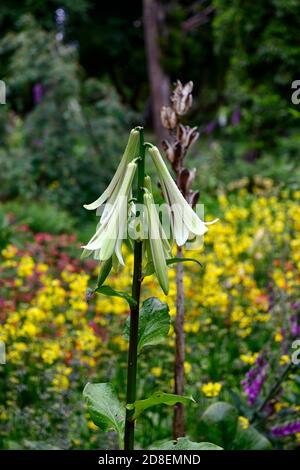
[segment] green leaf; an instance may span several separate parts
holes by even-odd
[[[163,340],[168,334],[170,326],[170,321],[169,308],[167,304],[162,302],[157,297],[151,297],[143,302],[140,312],[138,336],[138,352],[140,352],[143,347],[157,344]],[[130,321],[130,317],[126,320],[124,333],[127,340],[129,337]]]
[[[198,443],[190,441],[187,437],[182,437],[175,441],[168,441],[158,442],[157,444],[153,444],[148,450],[169,450],[174,451],[179,450],[177,451],[188,450],[223,450],[222,448],[214,444],[207,442],[202,442]]]
[[[134,408],[134,413],[131,419],[135,419],[145,410],[149,408],[157,405],[164,404],[169,406],[173,406],[177,403],[189,404],[191,402],[195,402],[194,397],[183,396],[161,392],[156,392],[146,399],[137,401],[133,404],[128,404],[126,409],[133,410]]]
[[[184,257],[184,258],[179,257],[176,257],[166,260],[167,265],[171,265],[176,263],[185,262],[194,262],[201,266],[202,268],[202,264],[197,260],[193,258],[188,258]]]
[[[83,391],[83,396],[87,404],[89,413],[92,420],[101,430],[106,431],[113,429],[120,435],[123,433],[125,421],[125,407],[120,403],[111,383],[96,383],[98,384],[87,383]]]
[[[247,429],[242,429],[240,426],[232,445],[232,449],[237,450],[270,450],[272,447],[270,441],[266,437],[261,434],[252,426]]]
[[[143,278],[144,278],[153,274],[154,274],[155,271],[154,266],[152,261],[149,261],[147,264],[143,273]]]
[[[224,402],[218,402],[209,406],[203,414],[200,421],[200,426],[201,434],[210,441],[214,442],[226,449],[230,448],[236,434],[238,425],[238,411],[231,405]]]
[[[120,297],[126,300],[128,303],[130,307],[135,307],[137,304],[135,300],[130,295],[125,292],[119,291],[117,291],[109,286],[105,285],[95,288],[95,292],[105,295],[110,296]]]
[[[194,262],[198,264],[202,267],[202,264],[197,260],[193,258],[181,258],[176,257],[168,259],[167,258],[166,263],[167,265],[171,265],[176,263],[185,262]],[[152,261],[149,261],[146,266],[143,274],[143,278],[151,275],[154,274],[155,270]]]
[[[109,274],[112,268],[112,257],[109,258],[109,259],[101,263],[97,283],[97,287],[96,289],[102,286]]]

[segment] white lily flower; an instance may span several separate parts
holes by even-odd
[[[150,246],[150,256],[153,263],[154,269],[160,285],[167,296],[169,289],[168,272],[166,260],[170,257],[170,252],[171,250],[167,239],[161,225],[152,194],[149,190],[145,188],[144,198],[144,202],[146,210],[148,231],[148,242]]]
[[[137,166],[135,162],[129,162],[125,169],[125,174],[117,188],[114,189],[114,196],[112,201],[107,202],[99,223],[97,227],[96,232],[87,245],[83,246],[84,249],[83,256],[89,256],[92,252],[96,260],[105,261],[112,257],[115,252],[120,264],[124,265],[121,249],[122,242],[126,234],[128,211],[128,202],[131,189],[132,183]],[[98,206],[98,202],[94,206],[95,210]]]
[[[171,220],[173,235],[178,246],[182,246],[191,238],[202,236],[207,230],[207,224],[202,221],[184,198],[170,174],[162,157],[157,147],[151,145],[149,152],[152,158],[158,173],[164,197],[167,203],[169,204],[171,212]]]
[[[103,204],[107,201],[109,201],[111,205],[115,202],[117,197],[125,175],[128,163],[134,159],[138,157],[139,145],[139,138],[140,134],[138,130],[132,129],[129,136],[128,142],[121,160],[117,169],[108,187],[103,193],[97,200],[90,204],[84,205],[84,208],[88,210],[94,210],[99,208]],[[102,218],[105,214],[105,211],[102,215]]]

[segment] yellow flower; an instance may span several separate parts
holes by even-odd
[[[24,255],[20,260],[18,268],[18,276],[21,277],[30,277],[33,275],[34,269],[34,261],[32,257],[28,255]]]
[[[3,410],[1,406],[0,413],[0,421],[5,421],[9,418],[9,414],[4,408]]]
[[[59,374],[53,378],[52,383],[53,386],[56,390],[61,391],[67,390],[69,387],[69,380],[66,376]]]
[[[188,374],[191,372],[192,368],[191,364],[189,362],[185,361],[184,364],[184,371],[187,375]]]
[[[239,416],[239,422],[243,430],[244,429],[248,429],[248,428],[250,424],[248,418],[247,418],[243,416]]]
[[[36,269],[38,273],[43,274],[41,273],[46,273],[48,270],[48,265],[43,263],[38,263]]]
[[[288,355],[282,355],[280,359],[280,365],[284,365],[290,363],[290,359]]]
[[[254,364],[258,356],[258,353],[253,353],[255,354],[242,354],[240,357],[240,358],[245,364],[249,364],[250,365]]]
[[[283,338],[283,336],[280,331],[277,331],[275,334],[274,338],[275,342],[282,342]]]
[[[1,251],[3,258],[8,259],[14,258],[14,257],[18,251],[18,250],[14,245],[10,244],[8,246]]]
[[[54,363],[54,361],[58,359],[60,356],[60,348],[58,343],[53,343],[49,342],[45,345],[45,349],[42,351],[41,356],[44,362],[50,365]]]
[[[94,431],[98,430],[99,428],[92,422],[94,421],[89,420],[88,423],[89,430],[90,429]]]
[[[218,396],[222,388],[222,384],[217,382],[216,383],[210,382],[206,384],[204,384],[201,388],[201,389],[205,396],[210,397],[214,397]]]
[[[121,351],[127,351],[128,347],[128,343],[126,339],[122,336],[115,336],[117,337],[113,338],[112,342],[118,346]]]
[[[150,371],[152,375],[156,377],[160,377],[162,374],[162,368],[160,367],[152,367]]]
[[[20,336],[27,336],[32,337],[36,336],[38,331],[36,326],[31,322],[30,321],[26,321],[23,325],[19,332]]]
[[[284,409],[284,404],[283,404],[279,402],[277,402],[276,404],[275,402],[274,408],[276,413],[280,412],[283,407]]]

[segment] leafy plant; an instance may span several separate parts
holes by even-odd
[[[136,397],[138,355],[145,346],[155,345],[163,340],[168,334],[170,321],[167,305],[153,297],[145,300],[140,309],[140,296],[143,277],[143,264],[151,265],[151,272],[154,272],[164,293],[168,295],[169,285],[167,269],[169,260],[173,263],[179,260],[171,258],[171,247],[161,224],[154,202],[150,177],[145,175],[145,161],[146,153],[150,154],[157,170],[167,203],[172,214],[172,235],[181,246],[188,240],[189,236],[202,235],[207,229],[183,197],[169,173],[157,148],[148,143],[144,144],[144,133],[140,126],[131,131],[127,145],[117,170],[107,189],[95,202],[84,207],[90,210],[98,209],[105,203],[96,232],[84,249],[83,256],[93,255],[101,264],[97,287],[92,292],[124,298],[128,302],[130,309],[130,317],[125,326],[125,335],[129,340],[126,406],[121,405],[110,384],[88,384],[83,392],[91,418],[95,424],[105,431],[114,428],[122,442],[124,432],[124,449],[134,449],[135,420],[145,411],[160,404],[172,406],[177,403],[186,404],[194,401],[192,397],[160,392],[156,392],[149,397],[138,401]],[[131,297],[127,292],[121,292],[102,284],[107,278],[114,264],[124,264],[121,247],[127,233],[128,215],[131,211],[135,216],[129,218],[129,227],[135,226],[139,236],[132,236],[134,259],[134,266]],[[135,171],[137,171],[137,188],[135,198],[130,199],[132,182]],[[182,449],[185,445],[189,448],[194,445],[187,441],[178,442],[178,448]],[[200,448],[209,448],[214,445],[205,443]],[[148,262],[143,263],[144,256]],[[135,201],[137,209],[133,206]]]

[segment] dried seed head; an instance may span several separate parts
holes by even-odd
[[[166,140],[165,139],[162,143],[163,148],[166,153],[166,155],[169,161],[172,163],[174,162],[174,150],[171,144]]]
[[[180,171],[179,175],[178,182],[179,187],[184,195],[187,196],[193,182],[195,178],[196,172],[196,168],[191,169],[193,170],[189,170],[186,168],[182,168]]]
[[[190,81],[183,86],[179,79],[177,81],[173,93],[171,97],[171,100],[173,104],[173,108],[177,115],[185,115],[192,105],[192,97],[193,83],[194,82]]]
[[[181,163],[183,159],[185,154],[185,150],[183,146],[180,141],[176,141],[173,145],[174,157],[173,164],[173,168],[176,170],[180,168],[181,167]]]
[[[200,135],[196,127],[193,128],[188,130],[186,140],[186,147],[188,148],[195,142],[196,142]]]
[[[175,129],[178,123],[178,119],[177,116],[175,112],[171,107],[167,106],[163,106],[161,109],[161,120],[163,127],[170,130]]]
[[[200,193],[199,191],[190,191],[188,195],[188,202],[190,206],[194,209],[199,199]]]
[[[198,133],[197,127],[190,128],[189,126],[183,126],[181,123],[177,128],[177,136],[178,140],[180,140],[183,146],[187,149],[197,140],[199,136],[199,131]]]

